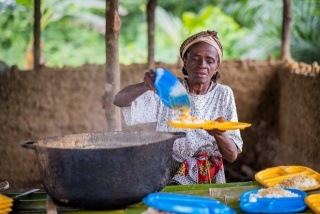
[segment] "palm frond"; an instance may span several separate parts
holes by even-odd
[[[162,8],[158,6],[156,9],[155,21],[157,26],[159,27],[167,34],[168,38],[170,38],[173,44],[179,44],[181,40],[180,32],[182,25],[182,23],[180,19],[176,17],[175,17],[167,12]]]

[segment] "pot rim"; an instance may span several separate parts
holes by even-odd
[[[107,149],[109,150],[123,148],[129,148],[143,146],[156,143],[169,141],[173,141],[178,138],[185,137],[187,133],[181,132],[175,132],[141,131],[111,131],[107,132],[99,132],[87,133],[73,134],[58,136],[54,136],[46,138],[35,140],[29,140],[21,143],[21,147],[29,149],[44,148],[50,149],[65,150],[96,150]],[[90,143],[94,143],[94,141],[90,142],[87,146],[84,145],[76,147],[76,146],[71,147],[69,146],[65,147],[57,146],[49,146],[50,142],[56,143],[64,139],[68,139],[73,141],[83,141],[83,136],[88,138],[92,136],[111,135],[119,136],[118,133],[123,134],[130,134],[132,135],[141,133],[142,134],[147,134],[164,135],[168,135],[168,138],[146,142],[136,142],[132,144],[123,145],[119,145],[112,147],[103,146],[91,147],[87,147]],[[74,142],[72,143],[78,143]]]

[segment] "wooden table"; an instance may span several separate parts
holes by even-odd
[[[211,198],[216,199],[226,204],[233,209],[237,211],[237,213],[243,213],[239,207],[239,199],[241,194],[246,191],[263,187],[257,182],[255,181],[248,182],[240,182],[221,184],[206,184],[188,185],[168,186],[161,191],[164,192],[168,192],[182,194],[194,195],[207,197]],[[26,196],[20,200],[14,202],[13,211],[15,213],[26,213],[30,212],[35,213],[43,213],[47,211],[46,208],[51,207],[51,213],[55,210],[53,206],[52,210],[52,204],[47,204],[50,199],[50,197],[48,201],[48,195],[44,192],[37,192]],[[63,206],[56,205],[56,212],[61,213],[95,213],[118,214],[140,214],[148,208],[143,202],[139,202],[141,203],[134,204],[123,209],[102,211],[80,210],[75,208]],[[12,197],[20,193],[7,193],[6,196]],[[302,213],[313,213],[309,208]]]

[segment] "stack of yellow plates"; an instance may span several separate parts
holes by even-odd
[[[256,172],[255,178],[259,183],[266,187],[270,187],[276,185],[282,181],[293,176],[297,176],[303,174],[307,176],[308,177],[313,178],[317,181],[317,185],[304,188],[300,188],[300,190],[306,191],[315,190],[320,188],[320,174],[312,169],[307,167],[301,166],[280,166],[276,167],[268,168],[257,173]]]
[[[4,195],[0,194],[0,214],[4,214],[8,213],[12,211],[12,209],[11,209],[13,205],[13,199],[10,198]]]
[[[316,213],[320,213],[320,194],[315,194],[311,195],[308,195],[305,199],[305,201],[309,208]]]

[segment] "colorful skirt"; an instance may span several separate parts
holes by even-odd
[[[184,161],[180,166],[174,175],[172,179],[173,184],[174,183],[181,184],[211,184],[214,177],[221,169],[223,165],[223,161],[221,156],[208,156],[206,152],[200,154],[195,157],[192,157]]]

